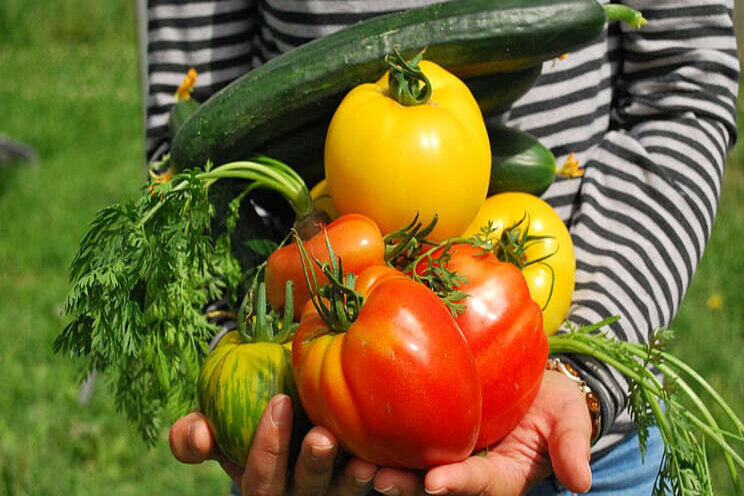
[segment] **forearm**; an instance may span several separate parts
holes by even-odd
[[[712,228],[727,151],[735,139],[735,107],[738,70],[729,2],[700,2],[696,8],[680,7],[678,2],[635,2],[626,3],[643,11],[650,23],[640,31],[622,33],[623,64],[619,75],[611,128],[587,159],[571,225],[577,260],[576,289],[569,321],[579,324],[596,322],[613,314],[622,316],[608,331],[620,340],[645,343],[653,330],[670,324],[689,285]],[[609,429],[625,405],[627,385],[621,375],[597,362],[574,359],[604,404],[605,429]]]

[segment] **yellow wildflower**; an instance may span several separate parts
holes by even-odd
[[[563,165],[556,173],[558,175],[564,177],[572,178],[579,177],[584,175],[584,170],[579,168],[579,163],[576,159],[574,153],[571,153],[566,159]]]
[[[178,88],[176,92],[175,97],[177,101],[189,100],[194,87],[196,82],[197,72],[193,67],[188,70],[187,74]]]
[[[707,304],[708,308],[712,311],[717,311],[723,308],[724,301],[723,296],[719,293],[714,293],[707,299]]]

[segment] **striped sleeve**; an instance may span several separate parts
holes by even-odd
[[[570,225],[577,259],[576,290],[568,320],[577,324],[594,323],[615,314],[622,318],[611,326],[611,334],[624,341],[646,342],[652,330],[670,324],[691,281],[711,231],[717,205],[727,151],[736,137],[735,114],[738,68],[731,1],[630,0],[625,3],[643,12],[649,24],[640,30],[623,29],[620,48],[622,59],[618,72],[609,130],[587,158]],[[578,359],[578,364],[602,400],[605,425],[597,451],[616,442],[630,427],[626,410],[627,385],[621,375],[598,362]]]
[[[161,154],[167,149],[170,138],[168,130],[169,111],[174,102],[174,93],[190,67],[194,67],[199,73],[193,97],[202,101],[251,68],[255,54],[254,41],[258,24],[256,0],[217,0],[211,1],[147,0],[147,57],[146,148],[148,160]]]

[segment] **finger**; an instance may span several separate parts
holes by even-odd
[[[566,411],[556,418],[550,433],[547,437],[548,447],[554,474],[564,487],[571,491],[581,493],[586,492],[591,488],[592,478],[590,467],[590,451],[591,421],[583,399],[574,405],[568,407],[571,411]]]
[[[435,467],[426,474],[425,481],[426,494],[466,496],[488,494],[493,496],[524,494],[539,481],[545,478],[550,472],[549,460],[544,457],[531,458],[535,455],[520,446],[521,441],[515,441],[512,446],[500,445],[485,456],[478,455],[472,456],[461,462]],[[524,450],[525,457],[515,457],[514,451]],[[503,454],[497,450],[502,448]]]
[[[286,479],[292,424],[292,416],[291,399],[286,395],[280,394],[273,397],[268,404],[257,427],[252,446],[249,452],[242,481],[242,495],[247,496],[259,494],[266,496],[271,495],[281,495],[285,494]]]
[[[293,494],[305,496],[323,495],[327,493],[333,475],[335,458],[338,452],[338,446],[335,438],[327,429],[320,427],[313,427],[304,438],[299,456],[295,465]]]
[[[191,412],[177,420],[172,426],[169,433],[169,441],[171,450],[176,459],[184,463],[200,463],[210,458],[214,455],[214,445],[213,438],[206,419],[203,414],[196,412]]]
[[[347,463],[342,475],[337,477],[334,481],[329,494],[335,496],[363,496],[368,494],[373,487],[373,480],[377,470],[376,466],[363,460],[356,458],[352,458]]]
[[[374,489],[379,492],[387,496],[412,496],[425,495],[423,477],[421,473],[384,467],[378,470],[374,480]]]
[[[487,494],[521,494],[521,488],[510,478],[497,478],[492,465],[497,458],[495,455],[490,458],[479,456],[472,456],[461,462],[436,467],[428,472],[425,479],[425,487],[428,493],[434,495],[453,494],[464,496]]]
[[[177,420],[170,429],[169,438],[170,447],[175,458],[184,463],[200,463],[209,459],[213,459],[219,462],[225,472],[233,479],[239,480],[242,476],[243,470],[221,453],[214,439],[205,416],[199,412],[192,412]]]

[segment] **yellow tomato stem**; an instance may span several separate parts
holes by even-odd
[[[555,276],[555,272],[552,266],[546,263],[542,263],[549,271],[551,275],[551,282],[549,292],[544,304],[541,307],[541,311],[545,312],[552,298],[555,286],[555,282],[556,278]]]
[[[402,57],[397,48],[393,48],[393,52],[386,57],[386,62],[389,67],[388,84],[391,97],[404,106],[411,106],[424,104],[428,102],[431,97],[432,91],[432,87],[428,78],[419,67],[418,64],[423,58],[423,51],[418,54],[408,62]]]

